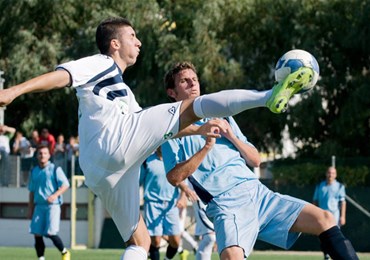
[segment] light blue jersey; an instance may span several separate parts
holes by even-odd
[[[56,166],[53,163],[49,162],[43,169],[37,166],[32,169],[29,183],[28,187],[29,191],[34,193],[34,203],[37,205],[49,205],[47,198],[53,194],[62,186],[69,186],[69,182],[62,169],[62,168],[58,167],[55,169]],[[62,196],[59,196],[58,200],[54,200],[53,204],[62,204],[63,200],[62,201]]]
[[[219,255],[226,247],[237,246],[243,248],[245,257],[249,256],[257,239],[285,249],[289,249],[301,234],[289,231],[307,202],[285,195],[273,192],[260,182],[255,175],[247,166],[238,149],[229,141],[225,138],[218,138],[216,143],[208,153],[197,170],[188,178],[197,194],[207,204],[206,215],[213,221]],[[172,140],[162,146],[162,152],[167,172],[171,170],[176,164],[190,158],[204,147],[205,139],[201,136],[189,136],[180,139]],[[229,116],[228,121],[235,135],[245,143],[251,145],[242,133],[234,120]],[[197,122],[201,124],[205,122]]]
[[[314,194],[313,200],[318,202],[318,206],[323,209],[329,211],[335,216],[337,223],[339,223],[340,213],[340,202],[346,201],[345,200],[345,189],[344,185],[339,182],[335,180],[332,184],[328,185],[326,181],[323,181],[317,185]]]
[[[197,184],[206,191],[213,197],[214,197],[224,192],[245,181],[258,178],[247,166],[245,160],[241,157],[239,152],[232,143],[222,136],[221,138],[216,139],[216,144],[208,154],[196,172],[194,172],[192,176],[196,182],[191,181],[195,189],[202,200],[206,202],[207,199],[202,198],[197,189]],[[187,160],[201,149],[205,143],[205,137],[198,135],[189,136],[169,141],[162,146],[162,150],[164,158],[166,170],[168,172],[179,162]],[[253,146],[242,133],[240,129],[232,117],[228,117],[227,119],[235,135],[242,141],[252,146]],[[199,121],[195,124],[201,125],[210,119],[204,119],[206,120]]]
[[[144,200],[149,201],[168,201],[177,200],[179,193],[179,189],[171,185],[168,181],[166,177],[166,173],[163,161],[159,159],[156,153],[150,155],[144,163],[141,168],[140,181],[140,185],[142,185],[144,189]]]

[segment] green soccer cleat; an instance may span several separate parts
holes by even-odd
[[[288,102],[292,96],[302,90],[306,86],[310,83],[313,76],[313,72],[311,68],[303,67],[288,75],[285,79],[278,83],[273,87],[273,91],[270,97],[266,103],[266,106],[274,113],[280,113],[285,112],[287,108]]]

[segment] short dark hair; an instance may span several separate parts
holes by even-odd
[[[44,144],[41,144],[37,146],[37,153],[42,149],[46,148],[46,150],[47,148],[50,154],[50,150],[48,146]]]
[[[191,62],[185,61],[183,62],[179,62],[175,63],[165,75],[164,80],[164,84],[165,90],[170,89],[174,89],[175,87],[175,78],[178,73],[184,70],[189,69],[193,70],[197,75],[197,72],[195,67]],[[167,97],[172,101],[177,101],[171,97]]]
[[[118,30],[120,27],[127,26],[133,27],[129,20],[125,18],[119,17],[111,17],[102,21],[98,26],[96,30],[96,43],[99,50],[101,54],[108,54],[109,52],[110,43],[112,39],[118,38]]]

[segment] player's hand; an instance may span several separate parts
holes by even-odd
[[[53,194],[47,198],[48,203],[51,204],[59,197]]]
[[[225,120],[221,119],[213,119],[208,121],[198,129],[199,133],[200,134],[207,137],[221,138],[221,133],[225,132],[226,130],[227,125],[225,124]]]
[[[236,138],[236,137],[230,125],[227,120],[224,119],[224,129],[225,127],[223,134],[222,132],[222,136],[226,138],[230,141]]]
[[[216,138],[212,137],[209,137],[209,135],[206,139],[206,141],[204,147],[209,150],[213,147],[216,142]]]
[[[192,190],[188,188],[189,189],[187,189],[184,191],[188,200],[194,203],[195,202],[198,200],[198,197],[196,193],[194,193],[196,192]]]
[[[187,203],[186,198],[185,196],[180,196],[180,198],[177,202],[176,206],[180,209],[183,209],[187,207]]]
[[[3,107],[11,103],[14,99],[15,98],[11,89],[2,89],[4,90],[0,90],[0,107]]]

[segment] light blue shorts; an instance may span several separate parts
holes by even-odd
[[[56,235],[59,231],[60,221],[61,209],[59,204],[51,204],[49,205],[36,205],[34,211],[31,222],[29,232],[32,234],[45,236],[50,235]]]
[[[163,202],[145,201],[144,204],[144,216],[145,222],[149,232],[150,236],[158,236],[167,235],[171,236],[176,235],[180,235],[181,232],[180,225],[179,209],[178,208],[175,201],[168,202],[164,201]]]
[[[219,255],[226,248],[232,246],[239,246],[244,249],[245,257],[249,256],[257,239],[261,240],[276,246],[286,249],[290,248],[298,238],[301,233],[290,233],[289,231],[303,208],[308,202],[288,196],[275,193],[270,190],[258,180],[250,180],[238,185],[231,190],[216,197],[208,204],[207,210],[207,214],[214,222]]]

